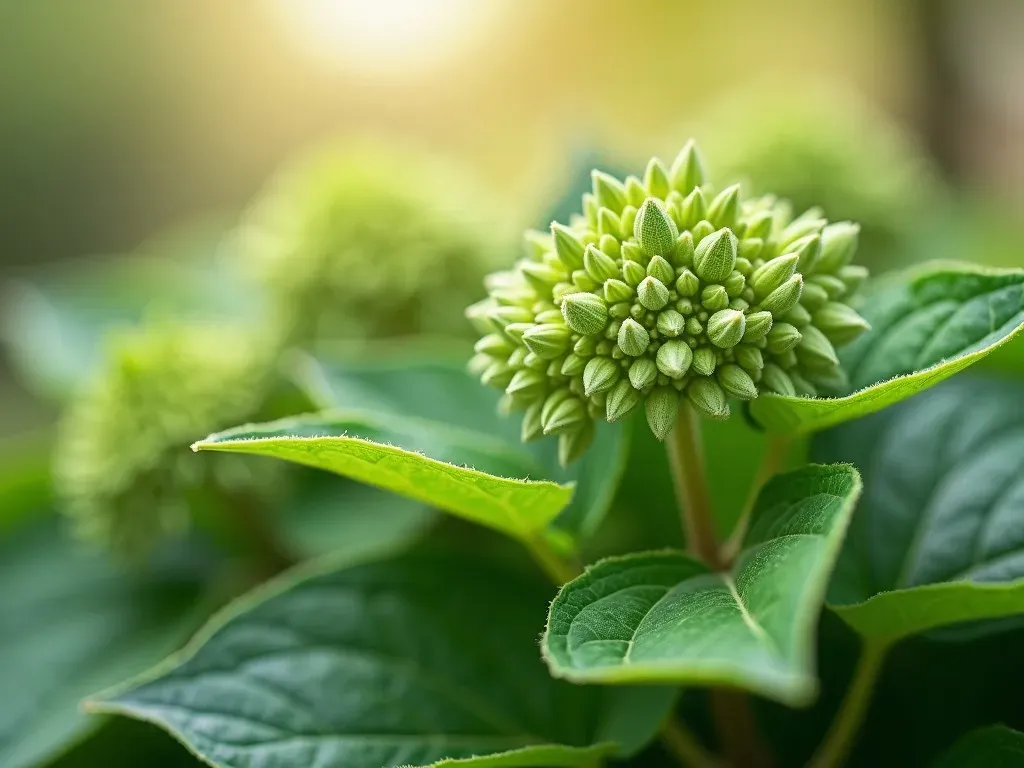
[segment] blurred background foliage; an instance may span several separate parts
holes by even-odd
[[[78,582],[44,581],[8,609],[27,612],[26,631],[79,633],[78,653],[103,645],[112,627],[131,626],[140,639],[123,654],[136,663],[167,639],[162,616],[124,609],[138,598],[104,590],[101,607],[65,631],[40,607],[117,580],[115,566],[86,559],[47,518],[52,435],[62,404],[109,368],[110,334],[131,325],[176,322],[242,323],[279,353],[278,368],[295,367],[285,342],[295,339],[294,314],[308,306],[323,318],[316,343],[420,332],[460,334],[459,322],[438,307],[437,287],[456,286],[469,302],[480,275],[519,253],[516,233],[572,214],[596,164],[612,172],[639,172],[651,153],[670,159],[689,135],[699,138],[712,179],[778,193],[864,225],[860,259],[877,272],[927,258],[956,258],[1003,266],[1021,266],[1024,235],[1024,5],[1016,0],[860,0],[755,2],[474,0],[68,0],[0,4],[0,533],[9,552],[0,556],[0,585],[57,560]],[[436,527],[432,510],[371,490],[295,470],[267,502],[274,531],[298,555],[386,552]],[[0,698],[0,764],[34,765],[54,754],[46,733],[87,735],[83,720],[59,707],[109,679],[53,673],[52,655],[17,656],[19,633],[0,627],[0,670],[51,669],[28,709]],[[678,534],[657,447],[638,430],[621,497],[590,546],[590,556],[674,543]],[[222,601],[252,581],[235,560],[224,570],[225,534],[202,526],[203,544],[163,554],[151,578],[175,611],[185,636],[196,611]],[[971,705],[943,709],[944,735],[923,716],[900,743],[898,764],[917,764],[961,729],[1001,717],[1011,693],[1024,684],[1024,664],[995,675],[961,673],[953,683]],[[63,755],[55,765],[195,765],[181,749],[149,727],[120,721]],[[921,657],[951,670],[981,652],[965,644],[937,647],[921,639],[894,659],[861,751],[867,765],[897,738],[884,727],[909,709],[900,685],[919,674]],[[730,465],[711,479],[725,532],[740,508],[762,439],[736,418],[707,432],[710,467]],[[777,745],[788,761],[806,752],[836,703],[854,655],[840,646],[823,664],[824,698],[805,714],[764,707]],[[360,290],[352,294],[345,267],[327,275],[318,249],[333,238],[348,244]],[[277,415],[312,407],[302,385],[283,383],[270,396],[269,413]],[[446,520],[434,535],[506,552],[489,535]],[[42,736],[4,757],[4,739],[29,721]],[[1024,371],[1021,342],[1002,350],[990,367]],[[979,643],[1004,660],[1018,631]],[[323,171],[324,147],[336,147],[334,175]],[[262,255],[252,253],[252,231],[261,231]],[[380,201],[346,219],[342,214],[371,199]],[[638,532],[635,514],[647,514],[651,525]],[[822,633],[847,632],[830,618]],[[390,234],[389,215],[408,228]],[[79,669],[82,660],[65,656],[66,670]]]

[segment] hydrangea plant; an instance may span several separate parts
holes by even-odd
[[[852,262],[857,246],[858,225],[848,222],[828,223],[818,208],[794,216],[789,204],[771,197],[744,199],[737,184],[716,191],[706,183],[700,155],[691,141],[668,168],[655,157],[641,179],[630,175],[624,182],[595,170],[592,191],[583,197],[583,212],[568,225],[553,223],[550,236],[528,232],[529,255],[511,270],[488,277],[489,297],[469,309],[469,317],[484,335],[477,344],[472,366],[485,384],[505,390],[507,408],[524,411],[523,440],[558,434],[563,462],[577,458],[592,440],[594,418],[617,422],[643,403],[650,428],[660,440],[669,435],[682,401],[713,420],[729,418],[729,400],[750,401],[761,392],[809,396],[844,383],[835,348],[855,340],[869,325],[848,303],[868,272]]]
[[[87,699],[86,709],[155,723],[214,768],[341,766],[646,766],[674,761],[689,766],[990,764],[1019,752],[1023,736],[1007,728],[969,729],[1019,711],[1012,618],[1024,611],[1021,384],[965,378],[935,386],[1024,331],[1024,270],[937,263],[871,280],[854,262],[858,225],[705,182],[700,157],[691,143],[670,167],[652,160],[641,180],[597,174],[577,218],[529,236],[528,257],[487,279],[488,297],[468,310],[481,338],[470,363],[406,351],[390,362],[292,356],[282,360],[315,412],[203,434],[251,418],[260,396],[265,357],[232,334],[157,329],[132,338],[67,417],[59,474],[71,512],[105,541],[154,540],[197,482],[226,487],[218,460],[263,455],[347,477],[321,511],[311,535],[328,542],[342,525],[345,551],[295,568],[275,561],[276,578],[225,607],[182,651],[133,678],[153,649],[141,640],[170,632],[146,611],[131,610],[102,590],[132,582],[128,570],[58,585],[62,599],[0,600],[17,622],[15,663],[4,668],[19,692],[0,708],[0,753],[16,768],[34,765],[87,732],[76,699],[102,682],[114,686]],[[890,651],[924,632],[953,659],[914,676],[918,707],[871,697],[881,675],[903,673]],[[63,549],[40,537],[1,537],[0,577],[58,576]],[[395,522],[403,508],[443,510],[457,519],[415,540]],[[746,504],[726,511],[711,480],[750,487]],[[986,709],[944,706],[950,697],[965,700],[985,680]],[[104,639],[118,630],[118,643],[60,645],[73,630]],[[896,738],[880,722],[927,735],[926,747]],[[859,651],[835,637],[839,621],[860,639]],[[236,556],[255,560],[267,552],[247,539]],[[44,551],[47,568],[25,568],[34,546]],[[259,521],[243,506],[239,536]],[[218,456],[192,456],[175,447],[195,437],[194,450]],[[357,534],[342,524],[368,508]],[[466,302],[454,287],[449,302],[461,313]],[[818,631],[824,609],[837,619]],[[97,610],[110,627],[94,631]],[[55,604],[66,621],[54,631]]]

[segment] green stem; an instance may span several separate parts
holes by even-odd
[[[734,562],[741,549],[757,499],[764,486],[781,468],[787,457],[793,440],[789,436],[772,435],[769,439],[751,484],[740,516],[729,538],[721,547],[720,558],[722,562],[730,564]]]
[[[522,541],[538,564],[555,585],[560,587],[580,574],[580,568],[563,557],[556,551],[542,533],[538,533],[529,537],[524,537]]]
[[[663,725],[660,733],[663,746],[680,764],[689,768],[718,768],[722,765],[721,761],[705,750],[698,740],[673,713]]]
[[[690,405],[684,402],[681,406],[675,425],[667,441],[667,447],[671,474],[688,548],[693,555],[713,568],[718,569],[721,565],[709,498],[698,416]]]
[[[809,768],[838,768],[844,763],[853,744],[857,732],[867,712],[875,684],[888,650],[887,644],[867,641],[863,648],[849,687],[838,712],[824,740],[809,764]]]

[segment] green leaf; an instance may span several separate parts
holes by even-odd
[[[934,764],[934,768],[1024,768],[1024,734],[1001,725],[994,725],[972,731],[963,737]]]
[[[181,318],[237,320],[256,317],[256,301],[214,256],[223,239],[223,228],[216,222],[200,221],[156,238],[128,256],[94,258],[72,264],[60,263],[0,291],[0,341],[7,346],[16,368],[36,390],[50,397],[63,398],[94,370],[103,353],[104,338],[112,329],[133,325],[147,317],[166,315]]]
[[[328,471],[428,504],[519,538],[527,538],[543,530],[571,500],[572,488],[552,482],[514,479],[542,473],[527,457],[499,440],[447,425],[384,413],[354,412],[303,416],[229,430],[211,436],[193,445],[194,450],[213,450],[268,456]]]
[[[865,491],[830,589],[829,602],[837,613],[864,637],[885,642],[955,623],[1013,615],[1024,611],[1024,412],[1020,407],[1024,386],[969,377],[951,382],[884,413],[824,433],[816,439],[812,455],[819,460],[848,460],[863,468]]]
[[[103,559],[84,553],[78,544],[65,535],[57,520],[49,517],[24,526],[0,541],[0,617],[0,677],[3,693],[0,697],[0,765],[11,768],[34,765],[58,753],[96,728],[100,721],[81,714],[78,706],[83,697],[140,672],[179,646],[200,619],[202,576],[192,564],[126,575]]]
[[[650,738],[675,698],[671,689],[597,689],[576,687],[550,679],[536,655],[535,630],[551,588],[485,562],[421,552],[394,560],[288,577],[234,605],[212,622],[183,655],[164,664],[135,683],[94,703],[91,708],[151,721],[172,732],[211,765],[226,768],[267,765],[285,768],[321,765],[374,768],[400,765],[561,766],[593,764],[604,755],[636,751]]]
[[[522,445],[519,438],[520,416],[504,417],[497,412],[498,394],[480,384],[465,371],[465,355],[432,353],[430,358],[405,348],[374,361],[348,362],[306,359],[300,367],[300,384],[313,402],[325,409],[342,408],[392,414],[397,420],[426,419],[459,429],[464,434],[480,434],[490,445],[500,441],[508,451],[524,458],[520,474],[505,475],[576,484],[571,502],[553,522],[558,528],[579,539],[591,535],[607,513],[624,470],[629,446],[629,433],[619,425],[599,424],[595,440],[583,458],[565,470],[558,465],[556,441],[548,439]],[[437,458],[438,447],[433,446],[430,433],[418,447],[427,455]],[[477,470],[492,471],[476,463]],[[497,473],[518,470],[498,468]],[[443,435],[447,429],[439,429],[437,435]]]
[[[790,705],[806,705],[816,694],[813,659],[814,630],[829,577],[860,488],[858,473],[850,465],[811,466],[773,478],[760,494],[741,554],[730,572],[716,573],[682,553],[667,551],[629,555],[603,560],[563,587],[552,605],[542,647],[552,674],[580,683],[622,683],[631,682],[727,685],[745,688]]]
[[[752,416],[769,431],[783,433],[810,433],[873,413],[914,395],[968,367],[1019,334],[1024,326],[1024,270],[988,268],[963,264],[943,264],[909,270],[871,284],[857,309],[871,323],[871,330],[840,353],[840,360],[851,384],[843,396],[831,398],[805,398],[766,394],[750,403]]]

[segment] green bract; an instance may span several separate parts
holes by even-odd
[[[487,277],[488,298],[468,308],[467,315],[481,334],[471,366],[484,383],[506,391],[505,407],[527,413],[523,439],[558,434],[564,459],[571,462],[586,448],[596,418],[616,422],[645,402],[649,426],[660,440],[670,432],[681,397],[710,419],[729,417],[728,398],[751,400],[764,390],[787,395],[816,396],[819,386],[843,378],[834,348],[854,339],[869,326],[847,302],[867,273],[851,263],[857,244],[858,226],[848,222],[829,224],[816,207],[794,217],[789,204],[770,196],[744,200],[737,185],[718,190],[705,183],[700,156],[690,141],[669,168],[653,158],[642,180],[631,176],[623,182],[597,170],[593,174],[593,191],[583,196],[583,212],[566,225],[553,223],[550,236],[527,233],[528,255],[511,269]]]
[[[129,555],[143,550],[162,534],[179,530],[187,523],[190,496],[212,486],[223,489],[252,480],[245,467],[237,462],[213,465],[190,457],[187,448],[195,436],[252,418],[266,392],[272,358],[256,349],[254,337],[231,327],[192,325],[154,325],[114,338],[105,367],[68,407],[62,421],[55,459],[55,487],[82,536]]]
[[[464,328],[460,309],[479,295],[480,279],[494,264],[494,238],[482,219],[473,220],[471,213],[485,208],[482,198],[453,169],[422,155],[381,145],[357,143],[325,146],[290,166],[275,177],[246,213],[235,240],[235,258],[267,295],[278,320],[296,340],[398,336],[422,332],[435,333],[456,332]]]

